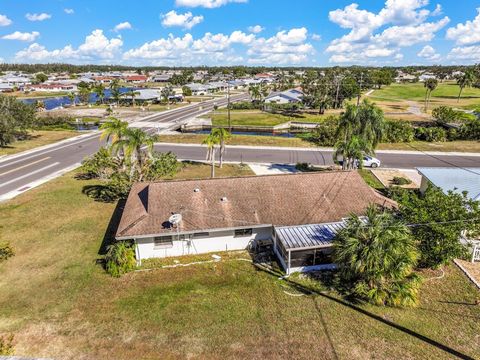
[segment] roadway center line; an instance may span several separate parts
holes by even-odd
[[[4,173],[0,173],[0,176],[3,176],[11,173],[22,169],[33,165],[51,158],[52,157],[45,157],[45,158],[38,160],[22,166],[16,168],[5,172]]]
[[[61,163],[57,162],[52,164],[51,164],[44,167],[40,169],[38,169],[29,173],[13,179],[11,180],[0,184],[0,188],[1,188],[10,184],[18,181],[23,179],[41,172],[52,167],[56,166],[60,164]]]

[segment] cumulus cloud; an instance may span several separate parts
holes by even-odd
[[[428,22],[429,17],[438,16],[441,12],[441,7],[436,7],[433,11],[426,8],[429,4],[429,0],[386,0],[384,7],[377,14],[366,10],[360,9],[358,4],[354,3],[343,8],[329,12],[329,20],[345,29],[350,29],[350,32],[340,38],[333,40],[325,51],[331,54],[330,61],[336,63],[362,63],[376,62],[378,58],[392,58],[396,60],[402,59],[401,49],[407,47],[424,42],[428,42],[434,39],[437,32],[447,25],[450,21],[448,17]]]
[[[64,11],[65,13],[70,15],[74,14],[74,9],[69,8],[65,8]]]
[[[5,15],[0,14],[0,26],[10,26],[8,25],[12,24],[12,20],[11,20]]]
[[[433,61],[439,60],[441,56],[440,56],[432,46],[428,45],[426,45],[417,55],[417,56],[428,60]]]
[[[321,35],[315,33],[311,35],[312,40],[316,41],[320,41],[322,39]]]
[[[308,32],[306,28],[301,28],[282,31],[269,38],[259,37],[251,33],[245,33],[239,30],[234,31],[230,34],[214,33],[207,32],[201,37],[196,39],[190,34],[186,34],[182,37],[176,37],[171,34],[167,37],[146,43],[139,47],[130,50],[124,53],[123,57],[124,61],[134,61],[147,60],[153,64],[157,63],[206,64],[237,64],[245,60],[236,53],[236,47],[241,46],[247,48],[248,62],[256,64],[288,64],[305,62],[314,50],[311,44],[307,44]]]
[[[35,31],[31,32],[32,33],[15,31],[16,32],[6,35],[3,36],[2,39],[9,40],[16,40],[20,41],[31,42],[35,41],[38,36],[40,36],[40,33]]]
[[[478,14],[474,20],[470,20],[463,24],[462,23],[458,24],[454,27],[449,28],[446,35],[447,39],[456,41],[457,45],[469,45],[474,44],[480,42],[480,6],[477,10]]]
[[[92,61],[113,60],[120,52],[124,42],[119,38],[108,39],[104,34],[102,30],[96,29],[90,35],[86,36],[84,43],[75,49],[72,45],[68,45],[61,49],[49,50],[44,46],[37,43],[33,43],[27,48],[16,53],[15,59],[20,62],[29,62],[27,61],[37,62],[70,61],[79,63]]]
[[[203,16],[194,16],[191,12],[187,12],[183,14],[177,13],[174,9],[166,14],[161,14],[162,21],[162,25],[166,27],[181,27],[185,29],[190,29],[204,20]]]
[[[132,26],[128,21],[117,24],[114,28],[114,31],[117,32],[124,30],[127,30],[132,29]]]
[[[44,13],[36,14],[38,13],[30,14],[32,13],[28,13],[24,16],[30,21],[43,21],[51,18],[52,17],[50,14]]]
[[[456,47],[451,50],[448,56],[448,58],[454,61],[457,60],[467,61],[471,63],[477,63],[480,59],[480,45],[474,45],[472,46],[466,46]]]
[[[247,0],[176,0],[176,2],[175,2],[177,6],[190,7],[217,8],[226,5],[229,3],[245,3],[249,1]]]
[[[260,33],[266,29],[260,25],[254,25],[256,26],[252,26],[248,27],[248,31],[252,33],[256,34]]]

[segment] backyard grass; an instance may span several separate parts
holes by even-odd
[[[432,95],[430,108],[433,108],[437,106],[444,105],[461,108],[465,107],[467,108],[476,105],[480,105],[480,89],[472,88],[466,88],[463,90],[462,97],[458,103],[457,99],[459,91],[459,86],[453,82],[445,82],[443,83],[439,83],[437,89],[432,92]],[[389,103],[396,102],[414,101],[423,104],[425,96],[425,89],[423,83],[414,83],[410,84],[394,84],[375,91],[368,97],[378,103],[385,102]]]
[[[180,168],[179,172],[172,179],[179,180],[209,178],[211,173],[211,165],[204,163],[193,162],[187,161],[189,162],[182,162]],[[215,170],[215,176],[218,178],[225,177],[229,177],[248,176],[255,175],[253,171],[247,165],[225,164],[220,168],[217,160],[217,164]]]
[[[109,238],[113,227],[108,225],[116,205],[96,202],[82,194],[82,186],[96,182],[75,180],[70,174],[44,185],[0,206],[1,240],[8,240],[16,252],[15,256],[0,265],[0,334],[15,334],[16,355],[62,359],[222,359],[231,358],[362,359],[423,358],[450,359],[456,351],[472,358],[480,357],[478,330],[480,307],[474,304],[480,293],[455,266],[447,267],[444,278],[425,280],[421,290],[421,305],[415,309],[395,309],[349,304],[317,281],[292,277],[292,283],[278,280],[278,275],[258,270],[250,262],[234,260],[238,257],[248,259],[248,253],[224,257],[225,261],[194,266],[132,273],[119,279],[109,277],[96,262],[104,238]],[[426,273],[428,278],[439,275]],[[319,294],[318,289],[328,290]]]
[[[426,273],[420,295],[422,300],[417,309],[394,309],[346,303],[333,291],[316,292],[329,289],[315,281],[294,277],[291,283],[278,280],[278,276],[257,269],[250,262],[234,260],[238,257],[248,259],[248,254],[222,255],[225,261],[187,267],[133,273],[118,279],[109,277],[96,262],[103,241],[109,238],[115,226],[108,226],[116,205],[96,202],[82,194],[82,187],[96,182],[75,180],[71,173],[0,205],[1,240],[9,240],[17,255],[0,265],[0,334],[14,333],[16,355],[63,359],[161,359],[188,358],[192,359],[259,358],[334,359],[451,358],[454,351],[475,358],[480,357],[478,334],[480,307],[474,304],[480,293],[455,266],[447,267],[444,278],[432,279],[439,274]]]
[[[377,190],[381,191],[385,189],[384,185],[378,180],[372,172],[372,171],[365,169],[359,169],[358,171],[359,173],[362,177],[365,182],[371,187]]]
[[[74,131],[63,130],[53,131],[31,131],[29,139],[20,141],[13,142],[6,147],[0,147],[0,156],[5,155],[9,155],[28,150],[41,146],[47,145],[56,142],[79,135],[79,133]]]

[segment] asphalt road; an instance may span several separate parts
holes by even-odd
[[[85,157],[96,152],[101,145],[99,133],[86,135],[80,139],[75,139],[27,154],[0,159],[0,201],[11,198],[62,174],[78,166]],[[318,165],[332,165],[332,151],[315,149],[254,149],[246,147],[228,147],[225,161],[240,162],[273,163],[289,163],[305,162]],[[399,168],[432,167],[480,167],[480,157],[459,155],[451,156],[435,156],[423,154],[395,154],[378,152],[377,156],[382,162],[382,167]],[[171,123],[182,120],[207,112],[215,106],[226,106],[226,99],[217,99],[212,101],[192,105],[149,116],[143,120],[147,125],[145,130],[155,132],[156,128],[149,127],[151,123]],[[205,160],[206,149],[199,145],[187,146],[168,144],[156,144],[156,151],[173,151],[180,159],[197,160]],[[246,95],[232,96],[232,102],[244,99]]]

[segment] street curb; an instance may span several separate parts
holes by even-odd
[[[467,277],[473,284],[477,286],[477,287],[480,291],[480,283],[474,279],[462,265],[455,259],[453,261]]]
[[[226,145],[226,148],[246,149],[257,150],[268,150],[301,151],[317,151],[334,152],[334,148],[310,147],[312,148],[304,147],[285,147],[263,146],[237,145]],[[422,155],[445,156],[457,156],[480,157],[480,153],[447,152],[431,152],[413,151],[391,150],[378,150],[375,154],[387,154],[410,155]],[[189,147],[201,147],[205,145],[199,144],[171,143],[165,142],[158,142],[154,145],[170,146]]]

